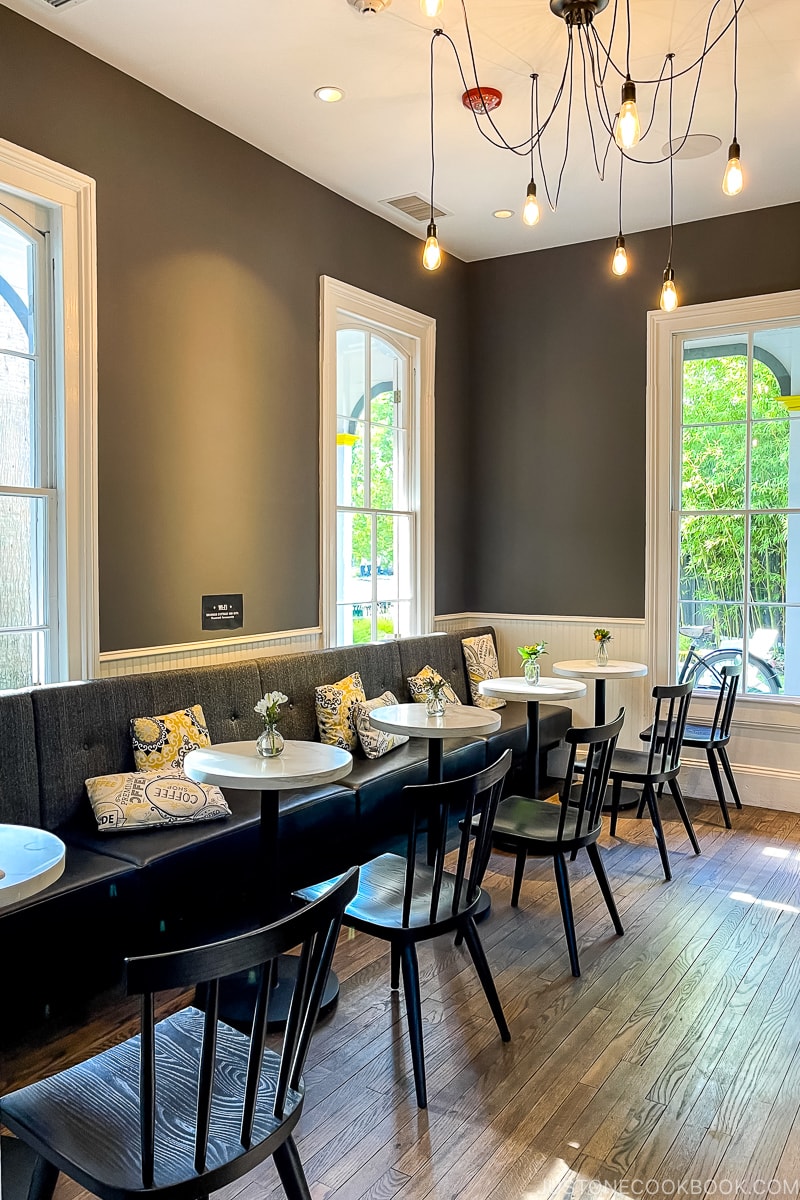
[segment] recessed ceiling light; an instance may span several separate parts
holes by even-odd
[[[715,135],[700,133],[674,138],[671,144],[667,141],[662,148],[661,153],[668,157],[672,145],[674,159],[694,159],[710,155],[716,152],[722,144],[720,138]]]
[[[324,86],[315,90],[314,95],[318,100],[328,103],[334,103],[340,101],[344,98],[344,93],[342,89],[334,86]]]
[[[513,210],[504,209],[494,210],[493,215],[494,217],[500,219],[508,219],[514,215]]]

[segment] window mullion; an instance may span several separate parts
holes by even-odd
[[[752,501],[751,491],[752,469],[752,449],[753,431],[752,427],[754,334],[751,327],[747,336],[747,373],[745,475],[744,563],[743,643],[742,648],[742,691],[747,693],[747,666],[749,654],[751,554],[750,550],[751,542]]]

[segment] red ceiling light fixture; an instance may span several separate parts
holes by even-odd
[[[461,99],[464,107],[479,115],[483,115],[496,109],[501,105],[503,98],[502,93],[495,88],[483,85],[471,88],[463,92]]]

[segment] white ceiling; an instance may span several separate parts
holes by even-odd
[[[466,47],[459,0],[446,0],[445,19],[425,20],[416,0],[394,0],[385,14],[360,17],[344,0],[90,0],[55,12],[42,0],[1,0],[6,6],[42,25],[368,209],[423,237],[425,227],[385,207],[384,200],[414,192],[427,196],[429,187],[428,104],[429,43],[433,25],[442,24],[465,53]],[[675,164],[677,222],[800,200],[800,24],[796,19],[797,0],[746,0],[740,23],[740,139],[747,186],[739,198],[725,198],[720,187],[732,125],[732,44],[730,36],[707,59],[693,130],[717,135],[723,144],[714,156]],[[571,151],[557,214],[545,209],[540,225],[528,230],[519,218],[528,178],[527,161],[485,144],[459,100],[462,88],[450,50],[441,38],[437,45],[437,204],[450,214],[439,222],[443,247],[468,261],[617,234],[616,165],[604,185],[595,177],[581,97],[576,94]],[[506,99],[495,117],[509,140],[522,141],[527,131],[530,70],[540,73],[543,104],[549,106],[563,67],[567,31],[545,0],[467,0],[482,83],[501,88]],[[676,71],[694,59],[700,49],[711,0],[633,0],[632,74],[641,78],[657,75],[665,52],[674,50]],[[629,231],[662,226],[668,221],[667,166],[627,169],[624,228]],[[563,147],[563,121],[557,118],[542,144],[549,177],[556,177]],[[651,135],[636,153],[655,158],[667,139],[666,110],[660,106]],[[684,80],[676,86],[676,133],[684,128],[692,88]],[[321,104],[312,94],[322,84],[337,84],[347,95],[340,104]],[[596,23],[606,41],[613,2]],[[491,215],[498,208],[515,209],[515,217],[502,222]],[[721,1],[716,29],[730,13],[730,0]],[[640,96],[640,107],[649,112],[649,98]]]

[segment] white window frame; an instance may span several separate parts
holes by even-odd
[[[414,568],[415,601],[412,607],[412,629],[417,634],[433,630],[434,604],[434,421],[435,319],[330,277],[322,275],[320,294],[320,592],[320,619],[324,646],[334,645],[337,625],[336,616],[337,404],[336,355],[337,314],[345,313],[380,334],[401,333],[416,340],[419,347],[416,380],[409,382],[413,389],[408,435],[411,453],[410,508],[415,513]]]
[[[51,211],[54,332],[52,350],[54,412],[52,416],[58,518],[52,533],[51,557],[57,564],[60,585],[58,622],[51,634],[57,645],[57,675],[62,680],[91,678],[99,672],[99,619],[97,489],[96,199],[94,179],[0,138],[0,188]]]
[[[647,451],[646,594],[646,619],[648,634],[648,664],[653,682],[674,681],[677,651],[674,597],[677,585],[679,524],[672,506],[680,449],[680,416],[683,340],[688,337],[723,336],[756,325],[766,328],[792,321],[800,323],[800,290],[682,307],[672,313],[648,312]],[[796,729],[800,698],[741,694],[737,702],[737,725],[758,729]],[[693,710],[699,717],[712,717],[716,697],[698,695],[693,701]]]

